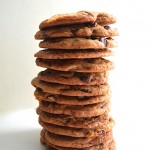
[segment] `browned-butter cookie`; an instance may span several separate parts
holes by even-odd
[[[43,129],[42,128],[41,135],[41,140],[42,144],[45,144],[46,146],[46,150],[116,150],[115,143],[114,139],[112,138],[110,139],[106,142],[96,145],[90,147],[82,148],[74,148],[62,147],[51,144],[46,141],[45,136],[46,131]]]
[[[95,137],[80,137],[80,138],[65,136],[59,135],[48,132],[46,132],[45,137],[47,142],[54,145],[64,147],[79,148],[89,147],[94,145],[98,145],[98,144],[106,142],[110,139],[112,138],[112,131],[108,131],[110,132],[107,132]]]
[[[99,116],[91,117],[85,117],[87,118],[79,117],[74,117],[70,115],[56,114],[54,114],[43,111],[39,108],[37,108],[37,113],[40,117],[42,120],[42,121],[53,124],[61,126],[64,126],[76,128],[86,128],[84,129],[90,128],[101,127],[99,128],[107,129],[109,128],[109,124],[111,117],[110,118],[107,112]]]
[[[67,85],[54,83],[46,82],[41,80],[40,81],[37,77],[32,80],[32,84],[34,87],[42,89],[43,92],[57,94],[65,95],[70,96],[92,96],[103,95],[109,92],[110,90],[110,88],[108,84],[107,83],[99,85],[92,85],[88,86],[78,85]]]
[[[39,27],[41,29],[54,26],[61,25],[66,25],[75,24],[91,22],[91,23],[96,22],[101,25],[105,25],[112,24],[116,22],[116,18],[110,14],[102,12],[101,13],[97,12],[83,11],[79,11],[79,12],[67,14],[59,14],[55,15],[48,19],[42,22],[41,23]]]
[[[111,117],[109,124],[108,125],[109,128],[105,129],[107,128],[101,128],[101,126],[94,128],[85,129],[79,128],[74,128],[62,126],[60,126],[48,123],[45,122],[41,120],[39,116],[39,122],[42,127],[46,130],[50,132],[55,134],[68,136],[75,137],[93,137],[98,136],[107,132],[111,130],[112,130],[112,129],[114,126],[114,121]]]
[[[102,37],[98,38],[63,38],[47,39],[45,40],[40,42],[39,45],[40,48],[58,49],[97,49],[112,48],[117,47],[117,43],[116,42],[113,38],[109,37],[108,38]]]
[[[108,26],[101,26],[96,23],[85,23],[83,24],[74,25],[66,26],[61,26],[51,27],[44,29],[38,31],[35,35],[35,39],[46,39],[50,38],[67,37],[105,37],[118,36],[119,34],[117,30],[117,29],[107,25]]]
[[[36,61],[36,65],[42,67],[57,70],[63,71],[80,72],[104,72],[110,70],[114,68],[114,66],[113,62],[110,61],[103,58],[87,59],[62,59],[64,60],[58,59],[59,60],[51,59],[47,59],[37,58]]]
[[[107,93],[103,95],[99,96],[88,96],[90,97],[86,96],[69,96],[59,95],[47,93],[43,92],[41,89],[37,88],[34,93],[35,96],[37,100],[41,101],[42,100],[51,102],[55,102],[59,104],[74,105],[86,105],[98,103],[105,101],[108,101],[111,97],[111,93],[110,91]]]
[[[40,101],[39,104],[39,108],[43,111],[54,114],[59,114],[72,115],[74,117],[89,117],[98,116],[106,112],[109,112],[110,110],[110,101],[107,101],[94,104],[80,106],[78,105],[68,105],[58,104],[54,102],[42,101]]]
[[[111,56],[114,54],[112,50],[106,49],[100,49],[96,50],[98,49],[88,50],[59,50],[61,49],[57,50],[47,49],[46,50],[42,50],[36,53],[34,56],[39,58],[48,59],[78,59],[93,58],[97,58]]]
[[[97,85],[106,83],[108,80],[108,72],[94,73],[86,73],[74,72],[60,71],[48,69],[44,70],[46,71],[40,71],[42,72],[38,73],[38,78],[41,80],[48,82],[58,83],[62,84],[71,85]]]

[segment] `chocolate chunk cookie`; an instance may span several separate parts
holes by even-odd
[[[36,53],[34,56],[39,58],[48,59],[78,59],[93,58],[97,58],[111,56],[114,54],[112,50],[106,49],[102,49],[96,50],[98,49],[88,50],[59,50],[45,49],[47,50],[42,50]]]
[[[110,91],[104,95],[98,96],[89,96],[91,97],[85,96],[69,96],[59,95],[47,93],[43,92],[41,89],[37,88],[34,93],[35,96],[37,100],[41,101],[42,100],[51,102],[55,102],[59,104],[74,105],[86,105],[99,103],[104,101],[108,101],[111,97],[111,95]]]
[[[72,72],[67,72],[54,70],[48,69],[44,70],[46,71],[40,71],[42,72],[38,73],[38,78],[41,80],[48,82],[58,83],[62,84],[71,85],[97,85],[106,83],[108,80],[108,72],[94,73],[88,73]]]
[[[48,143],[48,141],[46,141],[45,135],[46,131],[47,130],[43,129],[41,131],[41,143],[46,145],[46,147],[47,149],[45,150],[116,150],[115,143],[114,139],[112,138],[110,139],[106,142],[96,145],[90,147],[82,148],[70,148],[57,146],[52,144]]]
[[[99,38],[65,38],[49,39],[45,40],[40,42],[39,45],[40,48],[58,49],[96,49],[113,48],[117,46],[117,45],[116,41],[112,38],[108,37],[110,38],[101,37]]]
[[[72,115],[74,117],[91,117],[100,115],[106,112],[109,112],[110,110],[110,101],[101,102],[96,104],[86,105],[81,106],[77,105],[78,106],[74,105],[68,105],[58,104],[54,102],[42,101],[40,101],[39,104],[39,108],[43,111],[54,114],[59,114]]]
[[[109,141],[112,137],[112,131],[108,131],[110,132],[107,132],[101,135],[94,137],[80,137],[80,138],[65,136],[59,135],[48,132],[46,132],[45,137],[48,143],[58,146],[64,147],[79,148],[89,147],[95,145]]]
[[[42,120],[42,121],[52,124],[61,126],[65,126],[75,128],[83,128],[83,129],[99,127],[104,129],[108,129],[109,127],[109,123],[111,119],[111,116],[110,118],[107,112],[99,116],[91,117],[74,117],[70,115],[58,114],[54,114],[43,111],[39,108],[37,108],[37,113],[40,117]]]
[[[52,38],[65,37],[105,37],[118,36],[119,34],[117,29],[112,27],[108,25],[104,26],[101,26],[96,23],[83,23],[85,24],[81,24],[66,26],[61,26],[51,27],[44,29],[38,31],[35,35],[35,39],[41,40],[44,39]]]
[[[92,23],[96,22],[101,25],[105,25],[112,24],[116,22],[116,18],[110,14],[106,13],[93,12],[87,11],[80,11],[76,13],[65,14],[61,14],[55,15],[52,17],[44,21],[43,20],[39,26],[40,30],[41,29],[54,26],[62,25],[66,25],[75,24],[91,22]]]
[[[110,70],[114,68],[114,66],[113,62],[110,61],[103,58],[91,59],[66,59],[60,60],[62,59],[57,60],[53,59],[47,59],[37,58],[36,61],[37,66],[38,66],[51,69],[62,71],[79,72],[104,72]]]
[[[49,83],[38,79],[39,78],[34,78],[32,81],[32,85],[38,88],[42,89],[43,92],[57,94],[65,95],[70,96],[92,96],[103,95],[109,92],[110,90],[109,85],[105,83],[106,84],[98,85],[83,86],[79,85],[66,85],[53,83]]]
[[[39,122],[42,127],[46,130],[50,132],[55,134],[68,136],[75,137],[93,137],[98,136],[107,132],[111,130],[112,130],[112,129],[114,126],[114,121],[115,120],[111,119],[108,125],[109,128],[105,129],[107,128],[103,128],[103,126],[98,126],[100,127],[86,129],[78,128],[74,128],[62,126],[55,125],[48,123],[47,123],[41,120],[43,119],[39,118]]]

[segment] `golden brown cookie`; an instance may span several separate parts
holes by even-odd
[[[35,35],[35,39],[41,40],[44,39],[52,38],[65,37],[105,37],[118,36],[119,34],[117,29],[109,26],[101,26],[96,23],[86,23],[82,24],[66,26],[61,26],[51,27],[44,29],[38,31]]]
[[[53,59],[47,59],[37,58],[36,61],[36,65],[42,67],[57,70],[63,71],[80,72],[104,72],[110,70],[114,68],[114,66],[113,62],[110,61],[103,58],[91,59],[66,59],[60,60],[62,59],[57,60]]]
[[[89,50],[59,50],[45,49],[47,50],[42,50],[36,53],[34,56],[39,58],[48,59],[78,59],[93,58],[97,58],[111,56],[114,54],[112,50],[107,49],[103,49],[95,50],[97,49]]]
[[[109,85],[107,83],[99,85],[81,86],[83,85],[66,85],[53,83],[47,82],[41,80],[40,81],[37,77],[32,80],[32,84],[34,87],[42,89],[43,92],[57,94],[65,95],[70,96],[92,96],[103,95],[109,92],[110,90]]]
[[[94,104],[80,106],[78,105],[68,105],[58,104],[54,102],[42,101],[39,102],[39,106],[40,110],[50,113],[55,114],[59,114],[72,115],[74,117],[90,117],[102,115],[103,113],[111,111],[110,110],[110,102],[109,100],[107,101]]]
[[[39,122],[42,127],[46,130],[50,132],[55,134],[68,136],[75,137],[93,137],[98,136],[107,132],[111,130],[112,130],[112,129],[114,126],[114,121],[111,117],[109,124],[108,125],[109,129],[108,127],[107,129],[101,128],[101,126],[94,128],[85,129],[79,128],[74,128],[62,126],[55,125],[48,123],[45,122],[41,120],[39,116]]]
[[[39,108],[37,108],[37,113],[40,117],[42,120],[42,121],[56,125],[63,126],[71,127],[76,128],[85,128],[83,129],[92,128],[99,127],[100,125],[100,128],[107,129],[109,128],[109,123],[111,118],[109,116],[107,112],[99,116],[91,117],[85,117],[87,118],[79,117],[74,117],[70,115],[56,114],[54,114],[43,111]]]
[[[63,38],[47,39],[45,40],[40,42],[39,45],[40,48],[57,49],[97,49],[112,48],[117,47],[117,43],[116,42],[113,38],[109,37],[108,38],[102,37],[98,38],[89,38],[91,39],[87,38]]]
[[[43,92],[41,89],[37,88],[34,93],[35,96],[37,100],[41,101],[42,100],[51,102],[55,102],[59,104],[74,105],[86,105],[98,103],[105,101],[108,101],[111,97],[111,93],[110,91],[104,95],[98,96],[89,96],[91,97],[83,96],[69,96],[59,95],[47,93]]]
[[[46,71],[42,71],[38,73],[38,78],[41,80],[48,82],[58,83],[62,84],[71,85],[97,85],[106,83],[108,80],[108,72],[96,73],[88,73],[72,72],[67,72],[54,70],[48,69],[44,70]]]
[[[46,131],[43,129],[42,128],[41,134],[41,138],[42,144],[45,144],[46,146],[46,150],[116,150],[115,143],[114,139],[112,138],[110,139],[106,142],[100,144],[85,148],[72,148],[62,147],[51,144],[46,141],[45,135]]]
[[[48,132],[46,132],[45,137],[47,142],[54,145],[64,147],[79,148],[84,148],[89,147],[94,145],[98,145],[98,144],[106,142],[110,139],[112,139],[112,131],[108,131],[110,132],[107,132],[98,136],[94,137],[80,137],[80,138],[65,136],[59,135]]]
[[[112,24],[116,22],[116,18],[110,14],[104,13],[85,11],[79,11],[81,12],[66,14],[60,14],[53,16],[50,18],[42,22],[41,23],[39,27],[41,29],[54,26],[61,25],[66,25],[75,24],[91,22],[91,23],[96,22],[101,25],[105,25]]]

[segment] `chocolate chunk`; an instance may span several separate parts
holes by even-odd
[[[110,29],[110,26],[104,26],[105,29],[108,30]]]
[[[77,96],[77,99],[80,100],[87,100],[91,97],[83,96]]]
[[[105,133],[104,129],[103,131],[102,129],[100,132],[99,130],[99,135],[104,135]]]
[[[91,27],[95,27],[96,26],[96,22],[91,22]]]
[[[91,90],[89,89],[81,89],[81,91],[87,93],[91,93]]]
[[[100,106],[100,108],[104,108],[104,103],[101,103]]]
[[[88,74],[81,75],[79,76],[80,80],[86,83],[92,82],[91,81],[93,77],[91,76],[93,75],[86,73]]]
[[[83,59],[84,62],[88,63],[92,63],[96,60],[94,59]]]
[[[103,46],[107,46],[107,42],[106,38],[102,37],[100,37],[99,40],[100,41],[105,45]]]
[[[72,122],[72,118],[67,118],[66,121],[66,123]]]

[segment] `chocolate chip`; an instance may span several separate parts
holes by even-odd
[[[95,27],[96,26],[96,22],[91,22],[91,27]]]
[[[105,29],[108,30],[110,29],[110,26],[104,26]]]
[[[67,118],[66,121],[66,123],[72,122],[72,118]]]
[[[92,78],[93,78],[91,74],[83,74],[85,75],[81,75],[79,76],[80,80],[86,83],[87,83],[91,82]]]
[[[105,133],[104,129],[103,131],[102,129],[100,132],[99,130],[99,135],[104,135]]]
[[[92,63],[96,60],[94,59],[83,59],[84,62],[88,63]]]
[[[90,98],[86,96],[77,96],[77,99],[80,100],[88,100]]]
[[[81,91],[87,93],[91,93],[91,90],[89,89],[81,89]]]
[[[63,39],[59,38],[54,38],[50,40],[54,43],[55,43],[59,42]]]
[[[106,38],[102,37],[100,37],[99,40],[100,41],[105,45],[103,46],[107,46],[107,42]]]
[[[104,108],[104,103],[101,103],[100,106],[100,108]]]

